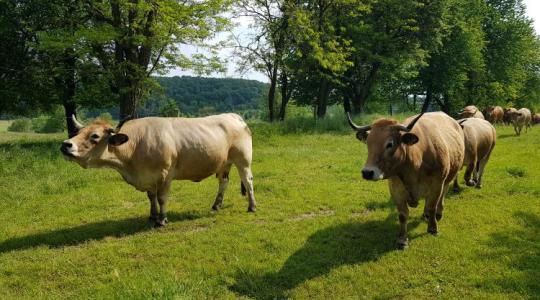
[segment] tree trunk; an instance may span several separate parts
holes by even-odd
[[[278,70],[276,61],[274,64],[272,68],[272,72],[270,80],[270,87],[268,95],[268,103],[269,121],[272,122],[274,121],[274,115],[275,95],[277,83],[277,74]]]
[[[280,121],[284,121],[286,112],[286,107],[289,101],[291,96],[291,92],[289,89],[289,82],[287,76],[287,74],[283,73],[282,72],[281,79],[281,83],[280,88],[281,86],[281,96],[282,96],[279,114],[279,117],[278,115]]]
[[[316,116],[320,119],[325,117],[326,113],[328,100],[329,92],[328,81],[324,79],[323,79],[321,83],[321,85],[319,89],[319,94],[317,99],[317,103]]]
[[[127,118],[134,119],[138,118],[138,114],[137,109],[140,102],[140,98],[141,92],[139,85],[135,82],[132,86],[121,89],[120,95],[120,106],[119,119],[122,120]]]
[[[55,80],[58,87],[61,91],[61,98],[62,104],[64,108],[65,114],[65,118],[68,136],[70,138],[78,134],[78,130],[73,121],[72,117],[75,116],[76,118],[76,104],[72,101],[75,94],[76,86],[75,69],[76,59],[74,55],[74,49],[68,48],[64,50],[64,55],[62,59],[62,63],[64,68],[64,72],[60,78],[56,78]]]
[[[360,85],[353,83],[353,97],[352,106],[354,114],[358,114],[362,113],[368,98],[371,94],[372,89],[375,83],[376,76],[378,72],[380,65],[379,63],[374,63],[371,67],[371,69],[367,75],[363,83]]]
[[[423,104],[422,108],[422,112],[427,112],[427,111],[429,108],[430,104],[432,100],[432,93],[430,89],[428,89],[426,93],[426,97]]]

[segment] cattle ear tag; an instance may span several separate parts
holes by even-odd
[[[120,133],[116,134],[115,134],[109,137],[108,142],[109,145],[114,146],[119,146],[123,144],[129,140],[128,136],[124,134]]]
[[[366,141],[367,137],[369,133],[370,132],[360,131],[356,133],[356,136],[358,140],[362,141]]]
[[[418,136],[412,133],[406,133],[401,136],[401,142],[407,145],[412,145],[416,144],[419,140]]]

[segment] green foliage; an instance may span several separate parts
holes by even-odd
[[[64,132],[66,124],[65,120],[65,116],[62,107],[57,107],[51,114],[47,115],[43,115],[36,118],[32,119],[32,129],[37,133],[51,133]]]
[[[104,112],[102,113],[97,117],[100,119],[106,121],[110,123],[114,120],[113,119],[112,115],[108,112]]]
[[[176,77],[157,77],[156,80],[163,88],[163,93],[157,92],[150,97],[141,109],[141,115],[149,115],[161,113],[161,108],[172,104],[170,100],[174,101],[177,107],[183,114],[190,115],[206,115],[211,113],[232,112],[238,112],[257,109],[259,104],[258,102],[263,93],[267,85],[259,81],[238,79],[193,77],[188,76]]]
[[[178,117],[180,113],[179,109],[175,101],[171,99],[170,99],[164,105],[160,107],[160,116],[169,117]]]
[[[353,132],[282,135],[272,129],[280,124],[251,124],[254,152],[253,170],[258,209],[255,214],[246,213],[247,199],[240,194],[238,173],[232,169],[222,211],[212,212],[210,208],[217,192],[217,181],[213,176],[199,183],[174,182],[169,197],[169,226],[156,230],[148,220],[149,205],[145,195],[124,182],[115,170],[84,169],[62,158],[58,150],[64,134],[42,135],[0,133],[0,267],[0,299],[52,298],[85,299],[147,299],[151,298],[174,299],[360,299],[531,299],[540,294],[540,237],[538,233],[540,226],[540,181],[540,169],[532,161],[540,161],[540,130],[535,129],[517,138],[510,127],[497,126],[499,139],[487,165],[482,189],[465,188],[459,194],[447,194],[444,216],[440,223],[441,234],[435,237],[425,233],[427,225],[422,217],[424,203],[410,210],[410,248],[404,251],[395,250],[395,240],[399,226],[396,210],[389,196],[387,181],[370,182],[360,179],[360,169],[367,156],[366,145],[356,140]],[[526,172],[526,177],[509,176],[508,166],[518,166]]]
[[[7,129],[7,131],[16,132],[30,132],[32,129],[32,123],[30,119],[26,118],[20,118],[22,119],[17,119],[12,122]]]

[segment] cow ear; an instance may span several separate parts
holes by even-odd
[[[364,142],[367,140],[367,136],[369,135],[369,131],[358,131],[356,134],[356,138],[361,141]]]
[[[123,144],[129,140],[128,136],[124,134],[120,133],[119,133],[109,137],[108,142],[109,145],[114,146],[119,146]]]
[[[419,140],[418,136],[412,133],[406,133],[401,136],[401,142],[404,144],[409,146],[412,145],[416,144]]]

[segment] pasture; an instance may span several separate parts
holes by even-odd
[[[65,135],[14,134],[0,131],[0,298],[47,298],[192,299],[253,298],[257,299],[304,298],[332,299],[343,298],[441,298],[445,299],[466,298],[488,299],[535,298],[540,294],[540,128],[536,127],[519,137],[514,136],[512,126],[498,126],[498,141],[486,170],[483,190],[465,187],[460,173],[461,193],[447,195],[444,217],[439,226],[441,234],[435,237],[426,233],[427,225],[421,217],[424,203],[412,210],[409,225],[410,247],[404,251],[396,250],[395,243],[398,227],[398,218],[385,181],[373,183],[361,180],[360,169],[365,160],[367,149],[350,131],[306,134],[281,134],[272,129],[273,125],[253,124],[254,156],[253,169],[258,212],[247,214],[247,199],[240,196],[240,183],[237,172],[233,170],[223,209],[216,213],[210,210],[218,187],[216,178],[209,178],[200,183],[174,181],[169,204],[169,225],[155,230],[147,220],[149,207],[146,195],[127,185],[115,171],[102,169],[85,170],[61,157],[59,147]]]

